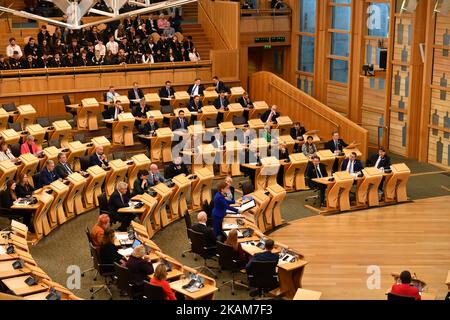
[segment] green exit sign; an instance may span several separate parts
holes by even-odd
[[[271,37],[271,42],[285,42],[286,40],[286,38],[284,37]]]
[[[255,43],[279,43],[284,42],[286,41],[286,37],[258,37],[254,39]]]
[[[266,43],[270,42],[270,38],[268,37],[257,37],[259,38],[255,38],[255,43]]]
[[[273,47],[270,45],[264,45],[264,49],[270,49]]]

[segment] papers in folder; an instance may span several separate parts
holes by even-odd
[[[237,208],[242,212],[243,212],[255,207],[256,205],[255,200],[251,200],[243,204],[239,207]]]
[[[119,248],[118,253],[121,255],[125,257],[127,257],[131,255],[133,251],[133,248],[131,247],[129,248],[124,249],[120,249]]]

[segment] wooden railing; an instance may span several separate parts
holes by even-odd
[[[358,147],[363,154],[363,159],[367,158],[368,138],[368,134],[367,130],[358,125],[295,87],[277,76],[269,72],[262,71],[254,74],[250,78],[250,93],[253,101],[264,100],[269,104],[274,104],[278,105],[281,114],[289,116],[293,121],[300,121],[309,130],[319,130],[319,136],[325,139],[330,139],[332,131],[338,131],[343,139],[348,143],[354,141],[361,144]]]
[[[239,49],[239,39],[240,14],[239,3],[224,1],[198,0],[198,18],[208,36],[213,43],[213,49]]]

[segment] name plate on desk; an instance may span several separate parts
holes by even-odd
[[[289,155],[289,160],[290,158],[291,163],[306,163],[310,160],[302,153],[296,153]]]
[[[129,112],[127,113],[122,113],[118,115],[118,120],[121,121],[132,121],[130,120],[134,121],[135,119],[131,112],[130,114]]]
[[[98,101],[94,98],[86,98],[81,100],[81,103],[83,107],[98,107],[99,105]]]
[[[22,154],[19,158],[22,162],[23,163],[28,163],[39,162],[39,159],[37,157],[30,153],[26,153],[28,154]]]
[[[26,105],[21,105],[17,107],[17,111],[18,110],[20,114],[25,114],[36,113],[36,111],[34,107],[30,104],[24,104]]]
[[[71,182],[75,184],[79,184],[84,182],[86,179],[80,174],[76,172],[68,176],[67,175],[67,179]]]
[[[90,175],[94,176],[98,176],[106,173],[106,171],[104,169],[97,165],[96,165],[88,168],[87,171]]]

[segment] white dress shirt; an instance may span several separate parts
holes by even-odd
[[[109,41],[106,45],[106,49],[111,51],[112,54],[115,55],[118,53],[119,47],[117,42],[115,41]]]
[[[9,57],[13,57],[14,51],[17,51],[20,58],[21,57],[23,56],[22,51],[19,45],[15,44],[17,45],[11,46],[13,45],[8,45],[6,49],[6,55]]]

